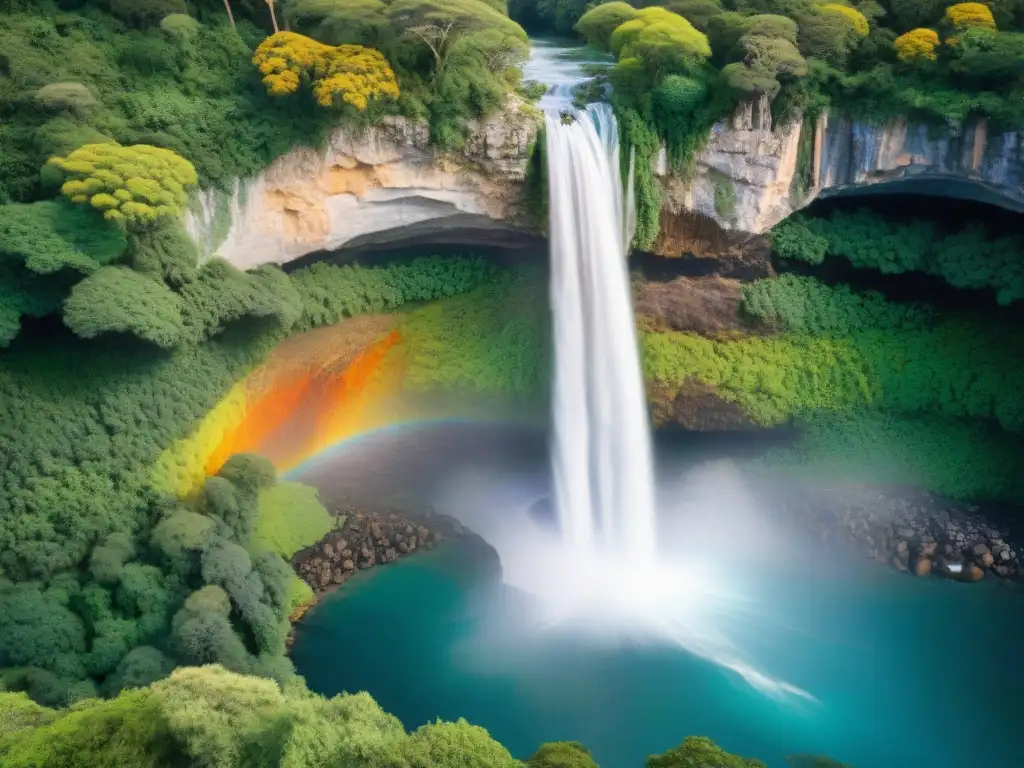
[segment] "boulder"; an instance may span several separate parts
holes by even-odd
[[[345,559],[342,564],[342,569],[345,571],[351,571],[355,570],[355,563],[350,559]]]
[[[976,565],[969,565],[971,566],[965,567],[960,577],[962,581],[971,582],[975,582],[981,580],[984,576],[984,571]]]
[[[922,577],[930,575],[933,567],[933,563],[931,559],[927,557],[921,557],[916,562],[914,566],[914,574],[917,576]]]
[[[990,553],[988,546],[984,542],[979,542],[974,545],[972,549],[972,554],[976,557],[980,557],[986,554]]]
[[[982,567],[987,568],[991,567],[994,563],[994,558],[991,553],[985,552],[978,560],[978,564]]]

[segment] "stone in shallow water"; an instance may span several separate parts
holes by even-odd
[[[922,557],[917,560],[914,567],[914,572],[916,576],[922,577],[930,575],[933,567],[933,563],[931,559],[927,557]]]

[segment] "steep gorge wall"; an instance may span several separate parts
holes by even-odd
[[[1019,132],[992,133],[985,120],[977,120],[950,132],[937,131],[934,127],[898,118],[883,125],[873,125],[826,113],[809,126],[800,120],[774,127],[767,99],[742,105],[729,120],[717,124],[696,160],[693,172],[684,178],[668,171],[664,153],[656,160],[655,171],[661,177],[665,191],[662,221],[664,232],[654,250],[665,255],[723,247],[721,241],[701,233],[694,219],[703,219],[732,239],[764,233],[787,216],[821,197],[872,192],[903,192],[973,199],[1024,212],[1024,140]],[[814,131],[810,137],[802,135],[804,130]]]
[[[216,190],[204,190],[186,217],[186,227],[206,258],[216,253],[243,270],[268,262],[283,264],[312,252],[333,250],[347,244],[364,243],[385,232],[417,224],[419,235],[455,226],[510,231],[521,218],[521,190],[532,145],[542,120],[534,108],[513,99],[502,112],[472,126],[465,148],[459,153],[440,153],[430,146],[427,125],[399,117],[388,118],[361,133],[340,127],[322,152],[302,147],[286,153],[254,178],[237,180],[232,195]]]

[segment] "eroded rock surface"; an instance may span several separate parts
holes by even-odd
[[[909,192],[977,200],[1024,212],[1024,161],[1020,132],[993,133],[983,118],[948,131],[900,118],[881,125],[866,124],[835,114],[823,114],[815,124],[806,125],[799,119],[783,125],[773,125],[769,103],[764,99],[742,105],[730,118],[717,124],[695,162],[695,171],[684,178],[669,172],[663,153],[655,163],[655,170],[661,177],[666,191],[662,223],[675,217],[699,214],[729,233],[762,234],[784,218],[819,197],[873,191]],[[671,254],[676,244],[659,241],[660,253]],[[807,161],[798,162],[802,142]]]
[[[499,226],[512,230],[520,216],[520,184],[525,177],[530,148],[537,135],[540,118],[533,107],[513,99],[501,113],[470,126],[470,137],[460,153],[440,153],[430,146],[427,124],[393,116],[361,132],[338,129],[323,152],[300,147],[279,158],[255,178],[237,181],[232,195],[207,189],[186,219],[186,227],[205,255],[218,254],[244,270],[265,263],[285,263],[312,252],[334,250],[353,240],[367,241],[368,236],[430,221],[459,217],[459,226],[465,226],[467,215],[490,229]]]

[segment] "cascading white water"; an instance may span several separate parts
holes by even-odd
[[[546,120],[551,268],[551,300],[554,330],[553,451],[554,499],[565,539],[575,548],[594,549],[615,543],[614,551],[630,558],[651,558],[655,550],[655,510],[651,444],[625,256],[629,233],[627,210],[622,189],[617,124],[609,105],[596,103],[567,124],[559,112],[549,109]]]

